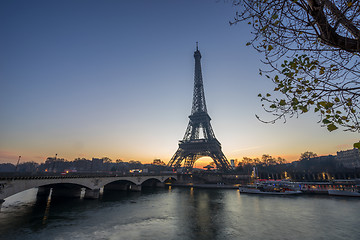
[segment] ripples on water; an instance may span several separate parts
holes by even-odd
[[[105,193],[99,200],[36,198],[36,189],[32,189],[8,198],[3,204],[0,214],[0,239],[34,239],[38,240],[47,239],[84,239],[88,240],[99,239],[129,240],[134,239],[154,240],[163,239],[220,239],[244,239],[248,240],[265,239],[274,240],[289,239],[293,240],[312,239],[333,239],[356,240],[360,239],[360,228],[358,224],[360,213],[360,198],[351,198],[320,196],[276,196],[244,195],[235,190],[219,190],[175,188],[169,190],[146,190],[140,193],[122,192]]]

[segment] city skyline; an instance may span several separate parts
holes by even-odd
[[[267,78],[259,76],[258,69],[267,69],[261,62],[261,56],[252,48],[244,45],[251,39],[251,29],[245,24],[229,25],[236,11],[231,2],[207,1],[151,1],[61,1],[4,1],[0,3],[0,30],[3,36],[0,40],[0,79],[1,83],[0,98],[0,163],[16,163],[20,154],[23,161],[44,162],[47,157],[57,156],[70,160],[77,158],[108,157],[112,159],[135,160],[148,164],[154,159],[160,159],[167,163],[178,147],[178,140],[183,138],[190,114],[193,90],[195,42],[199,42],[199,49],[202,55],[202,69],[207,107],[217,139],[221,142],[223,151],[228,160],[246,157],[259,157],[263,154],[283,157],[289,161],[297,160],[302,152],[312,151],[320,155],[334,154],[338,151],[352,148],[352,144],[359,141],[358,134],[339,130],[329,133],[326,128],[321,128],[316,114],[310,113],[291,119],[285,123],[265,124],[256,119],[255,113],[265,119],[272,118],[262,110],[258,93],[272,92],[274,86]]]

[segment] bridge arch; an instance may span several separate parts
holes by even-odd
[[[148,175],[150,176],[144,175],[134,175],[136,176],[118,177],[112,177],[104,179],[101,179],[101,180],[98,185],[100,188],[105,186],[113,182],[120,181],[127,181],[132,183],[133,184],[138,185],[142,185],[142,183],[150,179],[155,179],[162,183],[170,179],[176,180],[178,178],[175,176],[170,176],[166,175],[162,176],[157,176]]]
[[[103,185],[104,190],[125,190],[125,191],[130,189],[132,185],[136,185],[136,183],[127,179],[122,179],[118,180],[114,180],[107,183]]]
[[[141,186],[146,187],[153,187],[157,186],[157,185],[162,183],[159,179],[155,178],[150,178],[146,180],[141,183]]]
[[[137,184],[135,180],[130,178],[122,177],[120,178],[114,178],[102,179],[100,183],[99,181],[98,187],[100,188],[108,186],[113,184],[122,183]]]
[[[0,182],[0,199],[4,199],[15,194],[25,191],[29,189],[41,187],[55,187],[66,184],[68,186],[72,185],[73,186],[78,186],[78,188],[82,188],[82,187],[90,189],[93,189],[93,185],[88,183],[88,182],[80,178],[65,178],[63,179],[28,179],[13,181]]]

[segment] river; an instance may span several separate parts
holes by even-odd
[[[36,198],[36,189],[31,189],[8,198],[3,203],[0,214],[0,238],[5,240],[28,239],[44,240],[53,239],[82,239],[86,240],[99,239],[128,240],[137,239],[150,240],[154,239],[181,240],[192,239],[196,240],[227,239],[238,239],[255,240],[259,239],[274,240],[289,239],[294,240],[313,239],[356,240],[360,239],[359,219],[360,215],[360,198],[354,198],[304,195],[300,196],[284,196],[240,195],[239,191],[233,189],[223,190],[179,188],[168,189],[150,189],[139,192],[106,192],[97,200]]]

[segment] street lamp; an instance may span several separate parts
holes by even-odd
[[[16,166],[15,172],[16,171],[18,170],[18,166],[21,158],[21,156],[19,156]]]

